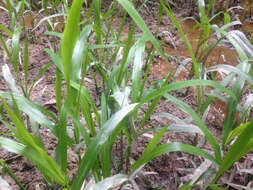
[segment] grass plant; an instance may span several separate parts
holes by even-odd
[[[178,82],[170,81],[170,74],[163,80],[160,88],[144,87],[147,83],[147,78],[155,50],[170,64],[166,55],[158,40],[154,36],[131,1],[127,0],[112,0],[111,8],[101,12],[101,0],[93,0],[85,13],[82,0],[74,0],[70,7],[67,1],[41,1],[46,20],[50,23],[49,9],[56,10],[62,5],[63,11],[54,15],[67,15],[64,31],[61,35],[48,26],[47,35],[57,37],[58,48],[45,49],[52,61],[41,69],[35,81],[29,86],[29,65],[28,34],[26,28],[20,25],[18,21],[23,18],[24,9],[34,7],[33,1],[12,1],[6,0],[6,6],[11,22],[10,28],[0,25],[0,29],[8,34],[8,40],[0,36],[0,40],[5,53],[6,61],[2,67],[3,76],[9,88],[8,92],[0,91],[1,103],[5,111],[2,111],[0,120],[10,131],[9,135],[15,137],[15,140],[5,136],[0,136],[0,147],[10,152],[24,156],[38,168],[48,185],[54,189],[109,189],[113,187],[130,183],[137,190],[136,177],[142,170],[143,166],[156,157],[170,152],[181,151],[207,159],[212,162],[212,166],[203,173],[207,173],[212,169],[216,170],[201,188],[206,189],[220,189],[218,183],[221,176],[237,161],[253,149],[253,121],[243,120],[239,123],[234,119],[237,111],[243,112],[239,105],[246,82],[252,85],[253,81],[250,71],[251,67],[250,62],[253,57],[253,47],[242,32],[234,30],[228,30],[229,23],[228,12],[224,13],[224,23],[226,27],[219,27],[211,23],[210,12],[215,1],[210,0],[207,8],[204,0],[198,0],[200,19],[198,26],[202,28],[204,40],[199,41],[198,50],[202,56],[198,57],[198,53],[194,52],[178,21],[169,6],[174,3],[160,0],[158,19],[160,23],[163,10],[168,15],[178,31],[188,49],[192,61],[194,78],[190,80]],[[160,129],[153,129],[156,134],[150,141],[140,157],[136,161],[130,156],[133,143],[145,132],[144,128],[145,124],[162,98],[174,103],[177,107],[187,114],[190,121],[182,121],[175,116],[168,116],[178,123],[178,128],[169,124]],[[35,84],[47,69],[53,65],[56,65],[55,88],[55,93],[57,113],[53,113],[30,99]],[[236,67],[228,65],[217,65],[210,67],[205,67],[202,57],[207,57],[212,49],[224,42],[231,43],[238,53],[239,61]],[[222,142],[209,130],[205,122],[205,114],[216,97],[227,103],[227,111],[222,133]],[[191,145],[178,142],[159,144],[164,134],[170,130],[175,132],[200,133],[213,150],[209,152],[197,145]],[[197,111],[179,99],[171,95],[171,92],[192,86],[196,87],[197,105]],[[117,167],[117,174],[112,174],[111,155],[112,149],[117,140],[123,138],[127,140],[126,150],[122,153],[121,162]],[[46,128],[58,139],[54,157],[48,154],[43,144],[40,134],[40,127]],[[74,178],[70,178],[67,168],[68,164],[68,149],[72,149],[77,156],[79,164]],[[99,107],[95,102],[89,89],[84,86],[88,73],[93,73],[94,77],[92,82],[96,87],[100,102]],[[228,75],[220,82],[205,79],[206,74],[221,70],[229,71]],[[117,4],[124,12],[119,30],[115,31],[112,22],[117,16]],[[125,40],[121,40],[122,28],[126,24],[127,14],[131,18],[128,35]],[[196,180],[188,182],[179,189],[190,189],[204,179],[200,177]],[[209,47],[209,40],[213,34],[212,30],[219,39]],[[143,118],[138,117],[144,103],[148,106]],[[213,91],[207,95],[203,89],[207,86],[212,87]],[[20,79],[19,66],[24,72],[24,79]],[[137,27],[142,31],[141,35],[135,35],[134,32]],[[152,46],[151,52],[146,47],[147,42],[151,42]],[[22,45],[20,35],[25,32],[25,39]],[[16,180],[11,171],[7,170],[22,189],[22,185]],[[101,75],[101,81],[97,80],[95,75]],[[70,135],[68,128],[72,130],[74,135]],[[10,64],[13,70],[14,78],[10,70]],[[8,169],[1,160],[0,164]],[[83,21],[84,16],[88,17]],[[85,153],[80,152],[84,149]]]

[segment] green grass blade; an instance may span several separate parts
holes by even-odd
[[[6,5],[8,10],[9,16],[9,17],[11,20],[11,29],[14,30],[15,24],[15,18],[13,17],[15,17],[12,13],[12,8],[10,0],[6,0]]]
[[[13,77],[7,64],[3,65],[2,68],[3,76],[9,88],[13,93],[20,94],[15,82],[15,81]]]
[[[95,159],[102,145],[106,142],[107,142],[109,136],[115,129],[122,120],[136,107],[136,104],[133,104],[123,108],[119,111],[114,114],[102,127],[100,131],[96,136],[92,142],[88,147],[86,151],[86,153],[81,161],[78,169],[77,176],[72,185],[70,189],[71,190],[73,190],[80,189],[82,185],[84,180],[88,174],[89,171],[93,166],[96,160],[97,159]]]
[[[6,44],[2,37],[1,33],[0,35],[0,41],[3,47],[5,52],[7,55],[10,60],[11,58],[11,54],[8,49]]]
[[[8,114],[8,115],[16,127],[16,134],[15,134],[20,141],[24,144],[33,144],[38,145],[34,138],[29,134],[24,123],[21,119],[20,116],[15,114],[15,112],[10,109],[6,102],[2,99],[2,102],[4,107]]]
[[[152,33],[147,26],[144,21],[136,10],[132,4],[129,0],[117,0],[128,13],[138,26],[144,33],[154,46],[159,52],[166,61],[168,63],[169,63],[167,57],[163,51],[159,43],[155,38]]]
[[[208,97],[205,102],[202,106],[200,110],[201,115],[203,112],[204,114],[204,112],[210,104],[215,98],[215,97],[219,97],[220,91],[221,90],[215,89],[214,89]],[[221,84],[224,86],[227,86],[232,80],[233,82],[234,74],[235,73],[232,73],[230,74],[223,79],[220,83]],[[240,65],[241,64],[237,65],[240,66]]]
[[[138,127],[138,132],[140,131],[146,122],[150,117],[156,106],[159,102],[162,97],[162,95],[161,95],[157,97],[156,97],[152,102],[150,106],[148,108],[139,126]],[[171,76],[171,72],[164,81],[161,87],[162,87],[166,86]]]
[[[10,152],[17,154],[22,155],[23,150],[25,149],[25,145],[22,144],[8,138],[4,137],[0,137],[0,144],[2,148],[8,150]]]
[[[10,135],[11,136],[15,136],[13,134],[17,134],[17,132],[16,128],[11,125],[7,122],[2,119],[0,119],[1,122],[7,127],[8,127],[8,129],[13,133],[11,134],[9,134],[6,136]],[[1,134],[2,136],[2,133]],[[4,132],[4,134],[5,134],[5,133]]]
[[[57,136],[55,129],[54,125],[53,127],[53,122],[52,122],[42,113],[45,113],[53,119],[56,120],[56,118],[51,114],[47,112],[44,108],[39,105],[35,104],[24,97],[20,95],[16,94],[12,94],[6,93],[0,91],[0,97],[5,98],[7,98],[10,102],[11,104],[12,97],[13,97],[20,110],[21,110],[25,113],[33,120],[50,130],[53,134]]]
[[[94,30],[96,33],[97,43],[100,44],[102,43],[102,38],[103,34],[101,22],[101,16],[100,18],[101,10],[101,0],[93,0],[92,2],[92,6],[94,9]]]
[[[64,68],[63,70],[62,60],[60,56],[56,54],[51,50],[47,48],[43,49],[48,53],[51,59],[59,70],[60,70],[63,75],[64,73]]]
[[[211,188],[211,190],[226,190],[224,188],[220,188],[218,184],[211,184],[210,183],[209,188]]]
[[[181,109],[185,112],[192,118],[195,123],[201,130],[204,133],[205,137],[212,147],[215,153],[215,157],[219,163],[220,161],[221,163],[221,159],[222,160],[220,147],[218,142],[214,136],[208,129],[205,125],[204,123],[198,115],[191,107],[180,100],[179,100],[172,96],[168,94],[167,94],[163,96],[167,97],[166,98],[175,104]]]
[[[103,145],[102,144],[101,151],[101,160],[102,174],[104,178],[107,177],[109,177],[111,173],[111,151],[110,142],[108,142]],[[104,125],[108,119],[109,116],[108,111],[107,103],[106,98],[104,93],[102,93],[101,100],[101,122],[100,127]]]
[[[45,149],[44,144],[42,138],[40,134],[40,128],[39,124],[35,122],[32,120],[29,122],[31,123],[31,127],[33,135],[35,139],[38,143],[42,149]]]
[[[87,126],[90,132],[90,133],[93,137],[96,136],[95,124],[92,117],[91,111],[91,107],[88,102],[85,98],[83,98],[80,100],[81,104],[82,105],[80,105],[85,119]]]
[[[91,184],[91,186],[87,185],[87,187],[83,190],[92,190],[90,189],[97,190],[105,190],[112,189],[114,187],[119,186],[125,182],[128,181],[128,176],[126,175],[120,174],[116,174],[116,175],[106,178],[103,180],[95,184]]]
[[[41,77],[44,73],[45,72],[49,69],[48,68],[52,66],[53,64],[53,62],[49,62],[49,63],[43,66],[39,71],[39,72],[36,77],[32,84],[30,86],[28,94],[28,97],[30,97],[32,91],[34,86],[35,86],[36,83]]]
[[[230,72],[234,72],[235,73],[239,76],[240,76],[240,80],[246,81],[244,80],[246,80],[251,84],[253,84],[253,77],[248,74],[249,69],[249,65],[242,64],[245,66],[238,67],[240,68],[225,64],[221,64],[219,65],[212,66],[207,69],[207,72],[209,72],[223,70]],[[243,70],[242,69],[240,69],[244,67],[248,68]]]
[[[208,12],[206,15],[205,10],[206,10],[205,6],[205,2],[206,1],[202,0],[197,1],[199,2],[199,8],[200,24],[201,22],[200,26],[202,27],[204,34],[204,39],[207,39],[210,37],[210,30],[209,23]],[[203,45],[203,49],[205,49],[208,41],[206,40],[205,41]],[[211,1],[210,3],[212,3]]]
[[[71,86],[77,90],[78,91],[80,91],[82,97],[84,97],[88,102],[92,108],[94,113],[95,113],[96,119],[99,124],[101,123],[100,119],[101,121],[100,114],[98,112],[97,108],[90,95],[88,90],[84,87],[83,86],[72,81],[71,82]]]
[[[25,90],[26,96],[30,95],[28,93],[28,62],[29,56],[28,49],[28,45],[27,32],[25,35],[25,40],[24,55],[24,66],[25,82]]]
[[[252,49],[249,47],[253,47],[250,44],[245,44],[245,42],[243,46],[240,46],[240,41],[248,42],[247,41],[249,40],[242,40],[242,38],[246,37],[240,31],[234,30],[230,32],[226,32],[223,28],[219,28],[219,27],[215,25],[211,25],[210,27],[215,30],[216,30],[216,32],[226,37],[234,47],[236,50],[241,61],[243,62],[248,60],[248,58],[246,52],[243,50],[245,46],[246,45],[246,47]],[[239,44],[238,42],[239,40]]]
[[[24,15],[25,1],[26,0],[21,0],[21,3],[20,1],[18,7],[20,4],[20,15]]]
[[[53,179],[58,183],[62,185],[66,185],[67,183],[67,179],[52,158],[48,156],[46,152],[40,146],[34,138],[27,130],[24,124],[7,105],[4,100],[2,101],[5,108],[8,114],[8,115],[16,127],[17,131],[16,137],[21,141],[24,145],[23,149],[20,154],[24,156],[34,163],[34,164],[38,166],[43,175],[48,176]],[[4,148],[8,148],[8,146]]]
[[[84,125],[78,120],[74,113],[67,108],[65,108],[66,111],[69,116],[70,114],[70,116],[72,119],[75,125],[77,126],[80,133],[85,142],[86,146],[87,146],[91,143],[91,139],[90,139],[89,135],[85,129]]]
[[[237,99],[240,99],[246,81],[244,77],[246,76],[248,81],[248,79],[252,81],[252,78],[247,76],[250,70],[250,64],[248,63],[248,59],[253,57],[253,47],[249,42],[243,33],[239,31],[232,31],[227,33],[223,31],[220,33],[224,33],[227,34],[226,36],[233,45],[235,48],[240,58],[241,62],[237,67],[240,71],[236,69],[232,70],[238,72],[243,75],[238,75],[235,82],[233,83],[232,90],[235,94],[237,97]],[[227,110],[226,116],[222,133],[222,144],[224,145],[227,140],[228,135],[229,135],[233,128],[233,125],[237,107],[238,101],[233,100],[229,99],[226,110]]]
[[[5,173],[9,173],[7,174],[13,179],[20,189],[21,190],[25,190],[25,189],[21,183],[17,178],[13,172],[8,168],[6,163],[2,160],[0,158],[0,165],[2,169],[2,176],[4,172]],[[5,190],[12,190],[10,186],[7,184],[8,185],[7,187],[4,183],[2,186],[2,188],[6,188],[4,187],[8,188]],[[6,181],[3,181],[3,180],[0,176],[0,181],[1,181],[0,183],[3,184],[1,183]]]
[[[62,171],[65,173],[66,173],[67,169],[67,141],[68,137],[67,132],[67,115],[65,109],[65,107],[68,107],[70,102],[66,101],[65,102],[62,109],[61,110],[59,118],[58,126],[56,127],[58,139],[57,152],[58,150],[59,159]]]
[[[62,85],[63,76],[62,73],[59,68],[56,68],[56,77],[55,88],[56,104],[58,112],[61,112],[62,104],[62,94],[63,94],[61,89]]]
[[[214,81],[206,80],[187,80],[189,81],[185,81],[175,82],[165,86],[159,89],[153,90],[151,90],[151,92],[141,100],[141,104],[142,104],[151,100],[152,100],[157,97],[171,91],[187,87],[191,86],[195,86],[200,85],[207,86],[205,85],[211,86],[222,91],[226,93],[235,100],[237,100],[237,98],[235,94],[230,90],[227,89],[222,85]]]
[[[92,26],[90,25],[88,25],[81,31],[80,36],[75,45],[73,52],[71,64],[72,64],[72,68],[70,76],[70,80],[75,82],[79,82],[77,81],[80,80],[81,76],[82,63],[84,55],[84,52],[88,47],[87,41],[89,36],[92,29]]]
[[[61,111],[62,103],[62,92],[61,88],[62,86],[62,82],[63,76],[62,76],[64,73],[63,69],[62,60],[60,56],[56,54],[52,51],[50,49],[46,48],[45,50],[50,56],[52,60],[56,66],[56,80],[55,87],[56,105],[59,113]]]
[[[108,107],[107,107],[108,105],[106,99],[106,97],[104,93],[102,93],[101,100],[101,121],[100,126],[101,126],[107,121],[109,116],[108,111]]]
[[[178,190],[188,190],[193,188],[195,186],[193,185],[185,184],[181,186]]]
[[[12,105],[13,111],[17,118],[21,121],[22,121],[22,117],[17,104],[15,100],[13,94],[11,98],[12,98]]]
[[[1,24],[0,25],[0,30],[4,30],[3,31],[8,33],[9,37],[12,38],[13,34],[9,29]]]
[[[214,182],[216,182],[224,172],[225,172],[231,167],[233,163],[237,161],[248,152],[253,149],[253,143],[252,139],[253,135],[253,121],[252,121],[245,124],[243,125],[246,125],[245,128],[241,134],[236,140],[233,144],[229,149],[224,158],[218,172],[217,173],[214,179]]]
[[[134,103],[138,101],[141,95],[140,93],[141,87],[142,70],[143,58],[145,47],[145,43],[146,41],[144,37],[143,37],[137,42],[136,47],[134,61],[132,75],[132,80],[131,103]]]
[[[210,15],[209,14],[213,7],[215,2],[215,0],[209,0],[208,5],[208,6],[207,10],[206,15]]]
[[[42,0],[42,6],[44,10],[44,15],[47,16],[48,14],[48,0]]]
[[[28,146],[30,148],[26,148],[22,155],[24,156],[32,162],[38,167],[40,171],[47,180],[52,183],[52,179],[59,184],[63,186],[67,186],[68,182],[67,178],[63,172],[60,169],[54,160],[49,156],[48,156],[46,152],[39,147],[36,148],[38,149],[33,149]]]
[[[123,80],[123,78],[125,74],[126,65],[128,65],[128,60],[131,59],[131,50],[130,52],[131,45],[133,38],[133,34],[135,27],[135,26],[136,25],[132,24],[129,31],[127,40],[126,40],[125,44],[126,44],[123,51],[124,51],[119,70],[119,72],[117,80],[118,86],[121,86],[121,84]]]
[[[224,15],[224,25],[225,25],[229,24],[231,20],[230,16],[228,12],[225,12]]]
[[[69,95],[71,94],[70,89],[70,79],[72,71],[72,66],[71,64],[72,56],[76,42],[78,38],[79,34],[80,11],[82,4],[83,0],[74,0],[69,12],[66,24],[62,41],[62,47],[61,51],[62,55],[62,63],[66,82]]]
[[[190,43],[183,31],[182,28],[177,20],[174,15],[173,12],[166,7],[162,0],[160,0],[160,2],[163,6],[164,9],[169,16],[171,20],[176,27],[185,44],[186,45],[192,60],[193,64],[194,71],[196,78],[196,79],[200,79],[200,75],[198,63],[192,48]],[[197,98],[198,110],[200,107],[201,100],[200,93],[200,88],[201,87],[197,86]]]
[[[234,138],[235,140],[235,137],[240,135],[245,129],[247,126],[248,125],[243,124],[239,126],[232,130],[228,136],[226,143],[225,141],[225,146],[229,144]]]
[[[230,132],[232,131],[233,127],[234,119],[236,114],[238,101],[233,100],[230,98],[227,103],[227,108],[226,106],[227,111],[226,116],[224,123],[222,136],[222,140],[223,146],[227,140],[227,138]],[[234,84],[232,90],[237,96],[238,98],[239,99],[241,95],[245,82],[246,81],[239,77],[238,78]],[[250,68],[249,66],[248,69]]]
[[[45,35],[54,36],[59,38],[62,39],[63,35],[63,33],[56,32],[50,31],[46,31],[48,32],[44,32],[43,35]]]
[[[201,156],[202,157],[208,159],[217,164],[219,164],[219,161],[217,160],[212,156],[201,149],[191,145],[180,143],[166,143],[168,144],[163,144],[153,149],[152,151],[142,155],[131,167],[131,172],[133,172],[137,169],[151,160],[156,157],[170,152],[180,151],[195,155]]]
[[[18,71],[18,62],[19,58],[20,44],[20,36],[22,29],[22,27],[19,27],[15,28],[12,39],[12,55],[11,59],[14,70],[17,74]]]
[[[110,147],[111,143],[110,142],[107,142],[103,145],[102,145],[100,153],[101,151],[101,162],[102,172],[103,178],[110,177],[111,173],[111,145]]]
[[[11,103],[12,97],[14,97],[15,101],[18,103],[19,107],[22,111],[25,110],[24,112],[31,117],[29,114],[30,112],[28,111],[29,109],[33,110],[34,109],[39,111],[35,113],[40,113],[40,114],[36,116],[42,116],[43,118],[44,119],[48,117],[52,119],[52,120],[57,121],[57,120],[54,114],[53,114],[47,110],[42,106],[38,104],[36,104],[23,97],[16,94],[12,94],[5,92],[0,91],[0,97],[5,98]],[[42,121],[42,123],[39,123],[44,127],[45,127],[49,130],[55,135],[55,131],[53,126],[53,122],[49,121],[51,120],[44,121],[39,119],[35,121],[39,122],[38,123]],[[28,110],[24,109],[23,106],[29,108],[28,109]],[[47,117],[46,117],[42,115],[46,115]],[[22,106],[22,104],[23,104],[25,105]]]
[[[61,1],[59,0],[54,0],[52,6],[53,10]]]
[[[143,153],[143,155],[148,154],[153,151],[163,136],[166,131],[167,131],[167,127],[163,127],[152,139],[149,143],[145,149]]]

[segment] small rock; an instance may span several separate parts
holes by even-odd
[[[3,179],[0,177],[0,190],[12,190],[12,189],[8,183]]]

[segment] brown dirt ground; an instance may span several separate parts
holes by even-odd
[[[202,158],[179,152],[167,154],[154,159],[144,167],[144,172],[151,172],[144,177],[140,177],[136,180],[141,189],[156,189],[173,190],[179,188],[178,182],[191,174],[191,169],[195,169],[204,161]],[[4,160],[7,164],[9,169],[15,174],[27,190],[47,189],[43,179],[36,167],[24,158],[0,149],[0,158]],[[31,40],[29,44],[29,50],[30,54],[29,63],[29,84],[31,84],[36,77],[41,67],[48,63],[50,60],[49,56],[42,50],[47,47],[51,48],[47,37],[41,35],[46,29],[43,25],[37,29],[35,34],[33,35],[35,39]],[[42,79],[34,89],[32,93],[31,99],[43,105],[47,104],[48,107],[54,107],[54,98],[54,84],[55,68],[53,66],[44,73]],[[207,118],[207,123],[210,130],[219,138],[221,134],[221,127],[224,119],[217,110],[214,104]],[[161,58],[157,57],[153,64],[151,72],[148,79],[150,83],[163,77],[167,71],[173,69],[162,64]],[[162,100],[156,108],[155,113],[164,112],[176,115],[179,119],[184,119],[188,116],[181,111],[174,105],[170,102]],[[167,132],[162,141],[163,142],[184,142],[190,144],[194,144],[194,136],[184,133],[179,133]],[[248,174],[235,172],[233,177],[228,172],[222,179],[223,183],[232,177],[231,183],[245,185],[249,184],[252,179],[252,175]],[[132,158],[136,159],[140,156],[150,139],[149,135],[143,135],[138,138],[138,145],[134,144],[131,151]],[[57,139],[45,129],[41,128],[42,137],[46,148],[49,154],[53,156],[54,151]],[[182,100],[196,109],[194,89],[187,91],[176,92],[175,96]],[[152,116],[145,126],[146,129],[153,128],[159,128],[169,123],[168,119],[161,118],[157,116]],[[230,168],[232,172],[235,168],[240,169],[253,167],[252,153],[244,157],[240,162],[236,163],[234,168]],[[77,166],[77,162],[75,158],[71,156],[70,152],[68,169],[69,173],[73,172]],[[112,153],[116,163],[120,155],[120,143],[117,142]],[[163,23],[160,28],[162,31],[168,29],[171,25],[168,17],[163,15]],[[153,15],[151,14],[146,17],[147,24],[153,30],[157,23],[153,19]],[[8,25],[9,21],[7,13],[0,13],[0,24]],[[4,179],[10,184],[13,190],[19,189],[15,183],[8,175],[4,175]],[[7,87],[3,79],[0,70],[0,90],[7,90]],[[184,13],[185,7],[176,9],[178,17],[191,13]],[[7,133],[10,131],[0,123],[0,129],[2,133]],[[178,35],[174,29],[171,32],[174,39],[178,42]],[[95,98],[96,97],[95,86],[88,86]],[[189,74],[186,70],[181,79],[182,80],[187,79]],[[1,52],[0,56],[1,64],[5,63],[3,54]],[[178,63],[172,60],[172,64],[177,69]],[[183,61],[185,57],[177,57]],[[230,186],[229,189],[237,189],[234,187]],[[22,79],[22,69],[20,71]],[[180,81],[180,77],[175,79]],[[208,145],[204,148],[208,149]],[[151,136],[153,133],[149,133]]]

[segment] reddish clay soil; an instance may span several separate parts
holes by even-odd
[[[180,152],[175,152],[167,154],[154,159],[148,164],[144,168],[145,175],[138,177],[137,182],[142,190],[149,189],[175,190],[180,186],[179,181],[186,181],[192,174],[192,170],[198,168],[205,159]],[[10,153],[0,148],[0,158],[6,162],[8,167],[20,181],[27,190],[41,190],[48,189],[38,169],[26,159],[15,154]],[[43,24],[32,33],[29,42],[29,85],[34,81],[40,69],[46,64],[50,62],[50,58],[43,49],[46,48],[51,48],[48,37],[41,34],[47,30]],[[168,16],[164,15],[159,30],[159,34],[164,46],[166,52],[177,57],[181,61],[186,60],[189,56],[176,30],[173,28]],[[36,102],[45,106],[53,112],[55,108],[54,89],[54,85],[55,67],[50,67],[44,74],[39,82],[32,92],[31,99]],[[156,57],[155,61],[152,65],[148,80],[149,84],[164,77],[168,73],[172,71],[174,76],[170,80],[177,81],[189,79],[189,71],[191,68],[191,61],[183,70],[176,75],[175,74],[180,62],[171,59],[171,65],[167,65],[160,57]],[[223,183],[228,182],[247,186],[253,178],[251,174],[239,172],[240,169],[253,169],[253,154],[251,153],[242,159],[226,174],[222,178]],[[220,102],[212,105],[206,122],[210,130],[220,139],[221,134],[221,129],[224,119],[224,105]],[[163,99],[155,109],[155,113],[159,113],[163,112],[172,114],[181,119],[185,119],[187,115],[176,107],[174,104]],[[184,142],[190,144],[194,144],[194,135],[190,135],[186,133],[181,133],[167,132],[163,138],[162,143],[171,142]],[[142,153],[147,144],[155,133],[146,133],[138,138],[138,142],[134,143],[131,152],[131,157],[137,159]],[[174,93],[175,96],[191,106],[192,108],[196,109],[195,93],[195,89],[191,88],[187,90],[182,90]],[[215,51],[208,62],[218,62],[217,58],[223,54],[229,57],[226,61],[233,65],[236,60],[234,50],[225,47]],[[53,155],[54,150],[57,143],[57,139],[45,129],[41,128],[41,133],[44,144],[49,154]],[[154,114],[146,124],[144,129],[160,128],[167,124],[169,120],[158,115]],[[182,23],[184,29],[188,34],[192,43],[198,37],[199,31],[188,31],[192,26],[192,21]],[[69,152],[68,169],[69,175],[75,172],[77,167],[77,161],[72,155],[70,150]],[[155,13],[155,9],[150,13],[145,15],[146,22],[151,29],[155,31],[156,25],[156,21],[154,21]],[[112,152],[115,162],[119,162],[121,145],[120,142],[115,144]],[[248,32],[253,29],[252,24],[253,20],[250,19],[246,13],[245,22],[249,23],[242,26],[242,30]],[[192,12],[185,12],[187,7],[178,7],[175,11],[178,18],[186,16]],[[9,21],[7,13],[0,12],[0,24],[8,26]],[[6,174],[3,177],[11,186],[13,190],[19,189],[11,177]],[[3,79],[1,69],[0,71],[0,91],[6,91],[7,87]],[[94,85],[87,85],[94,98],[98,101]],[[0,133],[7,133],[10,131],[0,123]],[[1,64],[5,63],[3,54],[0,55]],[[239,189],[231,185],[228,189]],[[171,29],[168,36],[164,31]],[[248,88],[245,88],[244,94],[248,94]],[[21,79],[23,76],[20,69]],[[208,146],[203,147],[208,150]],[[4,50],[0,47],[1,52]],[[152,10],[150,5],[148,8]]]

